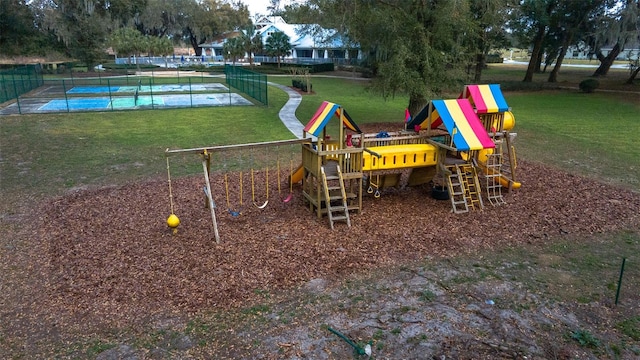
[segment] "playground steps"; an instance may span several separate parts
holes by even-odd
[[[476,169],[472,164],[465,163],[463,164],[454,164],[445,166],[447,173],[447,184],[452,205],[452,209],[454,213],[465,213],[469,211],[469,208],[476,209],[476,206],[481,209],[484,207],[479,190],[480,186]]]
[[[506,203],[502,195],[502,185],[500,182],[500,178],[502,175],[502,154],[498,151],[497,153],[491,154],[487,157],[485,174],[487,198],[490,203],[495,206],[504,204]]]
[[[467,201],[465,195],[464,180],[459,168],[458,165],[447,165],[445,168],[448,174],[447,179],[447,185],[452,205],[452,209],[454,213],[465,213],[469,211]]]
[[[477,169],[474,165],[470,164],[464,164],[462,165],[458,165],[459,170],[462,175],[465,192],[464,196],[467,203],[471,208],[476,209],[476,207],[483,209],[484,207],[481,195],[480,193],[481,189],[477,173]]]
[[[349,208],[347,202],[347,195],[344,184],[344,180],[341,173],[339,165],[333,164],[321,166],[322,183],[323,187],[326,209],[331,228],[334,229],[334,222],[339,221],[346,221],[348,227],[351,227],[351,224],[349,214]]]

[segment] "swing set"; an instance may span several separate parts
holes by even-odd
[[[204,186],[205,202],[210,211],[216,242],[221,242],[217,224],[216,209],[211,183],[211,176],[222,176],[224,185],[224,193],[227,211],[232,218],[236,218],[242,215],[245,209],[244,196],[245,189],[249,187],[245,183],[246,179],[245,175],[248,169],[251,192],[251,202],[257,209],[264,209],[268,206],[270,199],[269,166],[264,164],[264,202],[259,201],[259,191],[258,186],[260,170],[255,155],[259,150],[261,154],[277,153],[276,171],[278,195],[284,205],[293,199],[293,183],[289,180],[289,192],[285,195],[281,184],[282,172],[286,171],[281,164],[280,148],[284,146],[291,146],[309,143],[310,139],[295,139],[289,140],[231,145],[171,150],[166,148],[165,153],[167,160],[167,172],[169,189],[170,207],[171,213],[167,219],[167,224],[176,235],[180,220],[174,212],[174,204],[169,157],[173,155],[189,153],[201,155],[205,186]],[[233,184],[232,174],[227,167],[226,155],[232,152],[241,153],[251,151],[251,164],[250,169],[242,168],[242,156],[240,156],[237,166],[241,169],[238,173],[238,187],[237,204],[232,204],[233,190]],[[219,171],[212,173],[211,164],[214,157],[221,159]],[[296,152],[289,151],[289,178],[293,170],[293,157]]]

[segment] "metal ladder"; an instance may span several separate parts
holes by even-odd
[[[449,165],[445,167],[447,175],[446,180],[452,206],[453,212],[457,214],[460,213],[465,213],[469,211],[467,200],[465,196],[465,192],[464,181],[462,174],[458,165]]]
[[[351,227],[346,192],[342,175],[339,165],[335,164],[336,165],[326,165],[321,167],[321,173],[326,207],[331,229],[334,229],[334,222],[339,221],[346,221],[348,227]]]

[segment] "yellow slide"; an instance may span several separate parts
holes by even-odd
[[[485,165],[489,154],[493,153],[493,149],[485,149],[478,152],[478,164],[484,172],[490,175],[494,174],[493,170],[489,169]],[[500,175],[498,178],[500,185],[505,188],[509,188],[510,184],[512,189],[518,189],[522,186],[520,182],[512,181],[503,175]]]
[[[303,178],[304,173],[304,169],[302,164],[301,164],[291,173],[289,178],[290,184],[295,183],[299,183]]]

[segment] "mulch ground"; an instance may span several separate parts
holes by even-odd
[[[573,239],[629,228],[640,229],[640,194],[620,189],[533,163],[520,161],[521,189],[505,194],[507,204],[453,215],[450,202],[432,199],[426,186],[386,189],[378,200],[366,195],[362,214],[352,214],[350,228],[341,222],[331,231],[327,218],[317,219],[303,203],[300,188],[294,187],[294,200],[285,204],[272,180],[269,205],[263,210],[251,205],[245,207],[242,215],[233,217],[226,212],[223,177],[215,173],[212,180],[221,243],[215,241],[209,211],[204,205],[202,176],[172,180],[176,215],[182,220],[175,236],[165,224],[169,211],[168,185],[165,179],[92,190],[77,191],[51,200],[46,204],[34,226],[38,233],[32,237],[30,251],[33,271],[40,275],[30,300],[31,310],[57,322],[90,323],[97,322],[120,326],[145,320],[157,314],[173,314],[246,306],[263,291],[296,287],[314,278],[333,278],[374,268],[432,256],[449,256],[489,249],[545,242],[548,238],[569,237]],[[250,195],[245,193],[245,205],[250,204]]]

